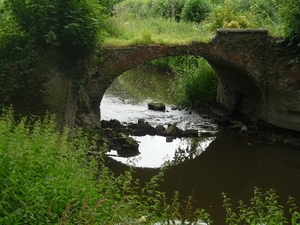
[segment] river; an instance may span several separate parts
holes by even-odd
[[[275,145],[269,141],[259,136],[237,133],[222,129],[216,125],[214,121],[196,113],[190,109],[172,110],[172,98],[170,90],[173,76],[140,68],[136,68],[125,73],[115,80],[104,96],[100,106],[102,120],[116,119],[123,123],[133,122],[137,123],[138,119],[144,119],[153,126],[161,125],[165,126],[178,121],[178,127],[185,129],[197,129],[200,137],[194,138],[180,138],[169,140],[164,137],[154,136],[132,137],[140,142],[139,150],[141,154],[135,157],[125,158],[119,157],[116,152],[112,151],[108,155],[107,165],[116,173],[122,173],[130,166],[134,166],[136,171],[135,176],[143,182],[148,181],[151,177],[159,172],[161,166],[168,164],[169,168],[165,173],[164,180],[159,189],[165,191],[168,197],[172,196],[175,191],[179,191],[181,199],[185,199],[194,192],[195,207],[204,208],[211,216],[215,225],[225,225],[225,211],[222,207],[222,200],[221,193],[226,192],[231,199],[234,207],[240,199],[247,203],[253,195],[254,187],[259,187],[264,191],[273,188],[280,197],[278,202],[286,207],[288,196],[295,197],[297,206],[300,206],[300,151],[285,145]],[[167,112],[159,112],[148,110],[147,103],[154,100],[166,102]]]

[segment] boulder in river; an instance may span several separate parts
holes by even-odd
[[[166,106],[161,102],[151,102],[149,103],[148,104],[148,109],[151,110],[160,111],[164,111],[166,110]]]

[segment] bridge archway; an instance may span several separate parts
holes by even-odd
[[[98,82],[101,83],[102,91],[98,92],[97,99],[93,98],[93,108],[99,110],[99,106],[106,91],[115,79],[126,71],[137,66],[158,58],[173,56],[188,55],[192,55],[205,58],[215,71],[218,78],[218,91],[217,102],[224,106],[230,110],[250,114],[256,115],[257,104],[261,99],[261,92],[257,81],[255,75],[250,73],[248,70],[237,63],[218,55],[212,54],[206,49],[212,48],[209,44],[199,43],[195,43],[191,45],[171,46],[158,45],[148,46],[138,46],[122,48],[117,50],[113,49],[108,50],[103,55],[111,56],[122,55],[120,51],[126,54],[123,57],[113,58],[115,60],[106,59],[103,68],[106,68],[99,77]],[[99,117],[101,117],[99,112]]]

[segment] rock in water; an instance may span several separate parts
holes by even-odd
[[[150,110],[161,111],[165,111],[166,109],[166,107],[163,103],[159,102],[155,103],[157,102],[150,102],[152,103],[148,103],[148,109]]]

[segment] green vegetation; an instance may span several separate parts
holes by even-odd
[[[174,224],[176,220],[184,224],[214,224],[209,215],[202,209],[193,208],[193,193],[187,200],[182,202],[179,198],[179,193],[175,192],[173,197],[169,202],[166,198],[165,193],[158,191],[158,187],[163,178],[163,170],[143,186],[132,176],[135,170],[131,169],[117,176],[105,166],[102,154],[104,149],[100,149],[97,145],[97,139],[86,135],[80,131],[74,139],[69,138],[68,129],[61,133],[56,132],[54,118],[47,114],[43,120],[39,118],[23,118],[16,122],[11,109],[0,116],[0,162],[1,166],[0,175],[0,224],[7,224],[131,224]],[[238,208],[239,212],[235,214],[229,199],[226,194],[222,192],[223,200],[223,205],[227,213],[226,224],[232,225],[243,224],[286,224],[287,220],[284,214],[284,208],[277,201],[278,197],[273,189],[264,192],[256,188],[249,206],[240,201]],[[300,215],[292,197],[288,201],[292,225],[300,224]]]
[[[131,17],[127,18],[127,14],[123,14],[122,19],[114,17],[110,18],[109,21],[111,29],[108,30],[107,36],[103,44],[106,46],[122,46],[140,44],[150,44],[154,43],[175,44],[185,44],[190,42],[194,40],[203,41],[209,41],[209,38],[214,35],[213,31],[202,30],[201,25],[196,23],[188,22],[183,22],[183,21],[179,23],[174,20],[170,19],[159,18],[143,19],[136,19]]]
[[[47,50],[52,47],[61,54],[70,57],[86,57],[94,53],[98,47],[99,41],[103,32],[103,28],[104,20],[108,18],[105,6],[97,1],[67,1],[31,0],[27,1],[17,0],[5,0],[2,9],[3,11],[2,16],[6,23],[0,25],[2,44],[1,48],[5,48],[7,42],[11,41],[9,37],[13,34],[19,38],[24,38],[28,42],[33,43],[34,46]]]
[[[0,175],[0,224],[112,224],[153,224],[157,222],[167,221],[171,223],[177,219],[195,224],[200,219],[205,222],[210,223],[209,215],[203,210],[193,208],[192,197],[188,198],[185,204],[181,205],[176,192],[172,201],[167,203],[165,193],[158,191],[157,187],[163,176],[163,171],[152,178],[149,182],[142,186],[133,177],[134,170],[127,170],[124,174],[117,176],[106,167],[102,156],[103,150],[98,148],[96,139],[87,136],[82,132],[78,132],[77,136],[70,141],[67,128],[63,133],[56,132],[53,117],[46,115],[44,119],[34,118],[24,118],[17,122],[13,119],[13,113],[11,110],[0,116],[0,162],[1,166]]]
[[[190,57],[183,57],[183,62],[178,66],[174,66],[173,69],[176,75],[176,84],[175,93],[178,93],[178,99],[179,103],[187,105],[194,105],[198,101],[205,103],[210,102],[210,103],[215,101],[217,92],[217,76],[212,68],[205,59],[198,57],[188,56]]]
[[[282,19],[284,26],[285,33],[288,39],[290,39],[291,44],[296,44],[299,50],[300,44],[300,1],[298,0],[288,0],[281,3],[281,7],[279,8]]]
[[[181,19],[186,21],[190,21],[199,23],[205,19],[206,15],[207,14],[211,11],[211,7],[210,6],[209,1],[201,0],[188,0],[185,4],[182,10]]]
[[[121,45],[143,43],[148,43],[140,36],[145,29],[152,37],[149,43],[185,43],[194,40],[208,41],[216,28],[268,28],[270,35],[281,37],[290,37],[296,34],[299,38],[299,20],[298,16],[299,10],[299,0],[282,1],[278,0],[194,0],[185,1],[179,0],[174,1],[168,0],[158,0],[154,1],[146,0],[125,0],[115,6],[115,16],[109,19],[113,29],[108,31],[104,44],[111,45]],[[287,13],[290,9],[292,13]]]
[[[250,200],[250,204],[248,205],[241,201],[239,201],[237,208],[239,213],[235,213],[232,208],[232,204],[230,202],[230,198],[227,197],[226,193],[222,193],[223,201],[223,206],[226,211],[226,224],[230,225],[247,224],[258,224],[279,225],[288,224],[295,225],[299,224],[300,220],[300,215],[292,197],[289,197],[288,202],[287,202],[290,208],[289,211],[291,215],[291,219],[290,223],[285,216],[284,211],[284,207],[277,202],[279,197],[273,189],[270,189],[263,193],[259,188],[254,188],[254,196]]]
[[[179,57],[170,57],[159,59],[154,60],[150,63],[158,68],[166,70],[170,70],[175,76],[175,80],[173,86],[172,94],[176,100],[178,105],[194,105],[198,101],[205,103],[211,103],[215,101],[217,92],[217,77],[215,72],[206,60],[200,57],[190,56],[181,56]]]
[[[32,73],[35,67],[43,58],[48,56],[50,60],[69,75],[68,71],[79,59],[88,61],[94,54],[99,53],[104,36],[105,22],[112,12],[112,4],[116,1],[99,0],[77,1],[78,0],[62,1],[40,0],[4,0],[0,2],[0,53],[1,57],[0,64],[0,92],[6,93],[0,97],[1,102],[0,110],[10,105],[12,99],[21,96],[29,82],[28,75]],[[7,84],[11,84],[12,88],[7,88]],[[75,77],[74,80],[79,78]]]
[[[74,62],[79,59],[88,59],[99,52],[102,44],[111,45],[162,43],[185,43],[195,40],[208,41],[215,28],[224,27],[242,28],[247,27],[267,27],[272,35],[289,39],[294,44],[300,44],[299,10],[300,4],[299,0],[261,0],[257,1],[251,0],[191,0],[187,1],[179,0],[137,0],[113,1],[109,0],[65,1],[35,0],[0,0],[0,92],[3,88],[3,78],[14,72],[20,73],[20,82],[13,87],[14,94],[19,93],[25,82],[21,77],[30,73],[42,55],[49,51],[56,54],[54,61],[61,63]],[[97,147],[97,139],[80,130],[71,141],[67,128],[63,133],[56,133],[53,116],[45,115],[44,119],[36,118],[25,118],[15,121],[13,111],[8,111],[1,116],[0,121],[0,224],[39,224],[43,223],[60,224],[153,224],[157,222],[172,223],[178,220],[192,224],[199,224],[199,220],[211,224],[210,216],[203,209],[194,209],[192,205],[193,197],[189,197],[184,206],[179,203],[178,193],[175,193],[172,203],[168,203],[165,194],[156,189],[163,178],[163,171],[153,178],[143,187],[133,176],[134,170],[128,170],[122,175],[116,176],[105,166],[102,154],[105,146]],[[210,101],[215,98],[216,78],[211,69],[204,60],[192,57],[173,58],[176,63],[169,67],[177,74],[177,92],[184,93],[182,100],[193,102],[197,100]],[[224,207],[227,213],[226,224],[281,224],[288,223],[283,213],[284,208],[277,203],[278,196],[272,189],[264,193],[255,189],[253,198],[248,206],[241,202],[238,207],[239,213],[234,213],[228,197],[223,193]],[[300,215],[291,197],[289,201],[292,224],[299,224]],[[10,96],[5,96],[5,102],[9,104]]]

